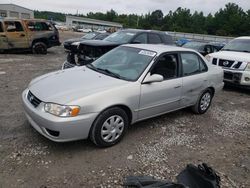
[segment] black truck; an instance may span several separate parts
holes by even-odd
[[[173,45],[173,40],[171,36],[164,32],[160,31],[147,30],[129,29],[119,31],[112,34],[103,40],[89,40],[83,41],[76,43],[72,43],[68,48],[67,60],[63,63],[62,69],[70,68],[76,66],[82,66],[91,63],[98,58],[107,52],[118,46],[131,43],[135,44],[139,44],[143,43],[148,44],[160,44]]]

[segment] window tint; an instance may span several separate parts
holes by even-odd
[[[53,29],[49,23],[43,22],[28,22],[28,27],[30,31],[49,31],[53,30]]]
[[[147,43],[147,35],[148,34],[144,33],[139,35],[133,40],[133,43],[140,43],[144,44]]]
[[[162,43],[160,36],[157,34],[150,33],[148,34],[149,36],[149,40],[148,38],[149,42],[147,43],[152,44],[157,44]]]
[[[20,22],[14,21],[6,21],[5,24],[7,32],[16,32],[23,31],[23,28]]]
[[[0,32],[3,32],[3,27],[1,21],[0,24]]]
[[[161,57],[160,58],[157,62],[153,68],[151,72],[151,76],[153,74],[159,74],[163,76],[165,80],[168,79],[174,78],[178,77],[178,58],[177,54],[168,54]]]
[[[198,55],[191,53],[182,53],[181,55],[183,70],[183,76],[187,76],[189,75],[196,74],[198,73],[207,71],[207,67],[200,57]]]

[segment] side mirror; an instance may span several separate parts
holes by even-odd
[[[163,76],[158,74],[149,75],[151,74],[149,73],[146,77],[143,82],[144,84],[148,83],[161,82],[164,80]]]

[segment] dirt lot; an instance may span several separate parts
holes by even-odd
[[[139,123],[131,127],[121,143],[113,147],[105,149],[96,148],[90,141],[81,141],[66,143],[53,143],[37,133],[28,123],[23,112],[21,101],[21,92],[25,89],[32,78],[60,68],[65,58],[63,47],[50,48],[48,55],[16,54],[0,54],[0,168],[0,187],[120,187],[124,176],[131,175],[150,175],[175,181],[175,176],[189,163],[197,164],[202,162],[206,162],[216,169],[222,178],[222,187],[250,187],[250,92],[246,90],[241,90],[234,88],[225,88],[214,100],[211,108],[205,115],[194,115],[188,109],[182,110],[156,118]],[[62,39],[71,38],[77,34],[67,32],[61,33]]]

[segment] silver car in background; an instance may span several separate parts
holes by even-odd
[[[223,86],[223,70],[219,67],[208,64],[206,60],[198,53],[193,50],[170,46],[162,45],[136,44],[131,44],[118,47],[107,53],[92,63],[86,66],[53,72],[39,77],[32,80],[28,87],[22,94],[22,98],[27,118],[33,127],[40,133],[49,139],[58,142],[62,142],[89,138],[98,146],[106,147],[114,145],[122,139],[129,125],[133,124],[139,121],[183,108],[192,107],[193,111],[198,114],[202,114],[206,112],[210,106],[213,97]]]

